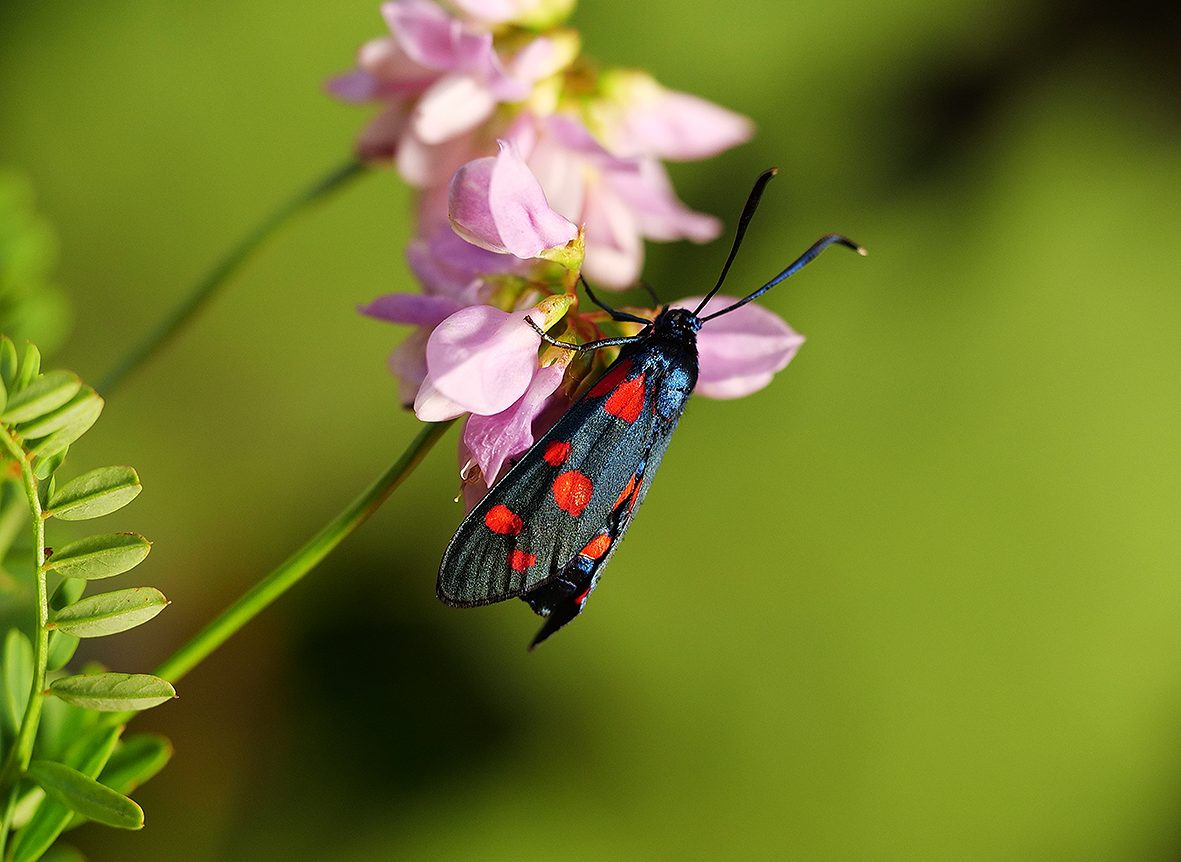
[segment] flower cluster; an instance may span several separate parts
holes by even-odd
[[[391,34],[361,46],[356,70],[330,81],[329,91],[348,102],[379,103],[383,109],[360,135],[357,151],[366,162],[390,162],[417,192],[417,232],[406,253],[424,293],[384,295],[361,310],[372,317],[416,327],[390,357],[403,399],[426,422],[468,415],[459,456],[469,505],[491,484],[508,462],[548,428],[611,357],[609,349],[590,357],[543,344],[529,321],[569,341],[635,333],[637,325],[612,321],[603,311],[581,309],[575,289],[579,273],[597,287],[621,289],[635,285],[643,266],[643,241],[713,240],[722,230],[717,218],[690,209],[676,196],[662,161],[705,159],[750,138],[750,120],[702,99],[665,88],[640,70],[599,69],[581,56],[578,33],[563,25],[574,0],[452,0],[446,8],[429,0],[392,0],[381,7]],[[698,336],[701,372],[698,392],[711,397],[740,397],[764,386],[792,357],[803,339],[772,313],[751,304],[710,324]]]

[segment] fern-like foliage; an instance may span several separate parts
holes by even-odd
[[[93,665],[74,673],[69,666],[81,639],[115,634],[147,622],[168,604],[164,596],[151,586],[86,593],[91,583],[124,574],[144,560],[152,547],[145,537],[129,532],[100,533],[50,549],[45,534],[55,521],[86,521],[112,513],[133,500],[141,490],[139,477],[130,466],[102,467],[59,483],[58,474],[72,445],[98,420],[104,400],[70,371],[41,371],[39,351],[31,344],[19,352],[10,337],[0,336],[0,553],[5,568],[0,591],[6,594],[8,628],[0,661],[0,842],[5,860],[31,862],[41,857],[65,830],[88,820],[119,828],[137,829],[143,826],[143,811],[126,795],[164,766],[172,752],[166,739],[147,733],[121,738],[122,722],[133,712],[153,707],[176,696],[171,683],[146,673],[114,673]],[[22,534],[32,537],[26,547],[20,540]]]

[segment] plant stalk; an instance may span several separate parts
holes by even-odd
[[[48,590],[43,565],[45,561],[45,531],[37,481],[28,457],[19,444],[6,430],[0,433],[0,443],[11,459],[10,464],[18,467],[32,522],[35,557],[35,578],[37,597],[37,617],[33,640],[33,677],[28,702],[18,731],[0,776],[0,803],[4,806],[0,823],[0,858],[3,857],[16,803],[19,781],[30,761],[40,719],[46,683],[48,652]]]
[[[337,168],[279,207],[248,234],[195,285],[189,294],[162,323],[125,357],[103,380],[97,388],[104,395],[108,395],[122,385],[130,375],[148,362],[207,305],[228,279],[248,261],[280,227],[310,206],[347,184],[367,169],[361,161],[353,160]]]
[[[428,424],[403,453],[377,480],[300,549],[256,584],[158,667],[153,673],[173,683],[178,681],[247,623],[300,580],[372,515],[392,492],[405,480],[452,424],[448,422]]]

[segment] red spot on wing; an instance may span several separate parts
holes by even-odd
[[[628,360],[610,369],[594,386],[589,393],[589,397],[600,397],[609,393],[627,376],[633,364]]]
[[[606,412],[629,423],[634,422],[639,416],[642,411],[645,399],[644,373],[636,377],[619,384],[605,402],[604,407]]]
[[[567,460],[570,453],[571,443],[562,441],[564,442],[553,442],[548,445],[543,455],[543,459],[552,466],[558,467]]]
[[[575,517],[580,516],[590,502],[593,492],[593,485],[590,479],[578,471],[566,471],[557,476],[553,484],[553,495],[558,507]]]
[[[485,524],[493,533],[516,536],[523,530],[523,519],[503,504],[499,504],[489,509],[484,518]]]
[[[601,533],[589,542],[580,552],[581,555],[593,560],[598,560],[606,553],[612,542],[611,536],[606,533]]]
[[[575,603],[581,606],[587,599],[591,590],[588,586],[588,589],[587,589],[575,598]]]
[[[527,553],[518,549],[513,551],[509,556],[508,561],[511,568],[514,572],[522,573],[526,571],[536,563],[536,555]]]
[[[633,475],[613,505],[612,511],[618,509],[636,489],[638,482],[637,477]]]

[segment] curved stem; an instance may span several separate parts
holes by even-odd
[[[295,584],[373,514],[385,499],[399,486],[453,423],[449,421],[427,425],[397,460],[367,489],[299,550],[255,585],[166,660],[155,670],[155,674],[172,682],[178,681],[236,632]]]
[[[280,227],[309,206],[342,187],[365,171],[365,164],[353,160],[336,169],[279,207],[248,234],[195,285],[190,293],[161,324],[128,354],[99,384],[98,391],[105,395],[122,385],[131,374],[151,359],[215,296],[219,289],[265,242]]]
[[[33,677],[28,702],[12,748],[0,774],[0,804],[4,807],[0,825],[0,854],[4,853],[4,845],[10,829],[19,780],[30,761],[42,710],[48,658],[48,593],[43,565],[45,561],[45,533],[37,482],[30,461],[18,442],[5,430],[0,432],[0,443],[12,460],[8,463],[18,468],[21,484],[24,490],[32,523],[35,554],[35,576],[37,599],[37,618],[33,641]]]

